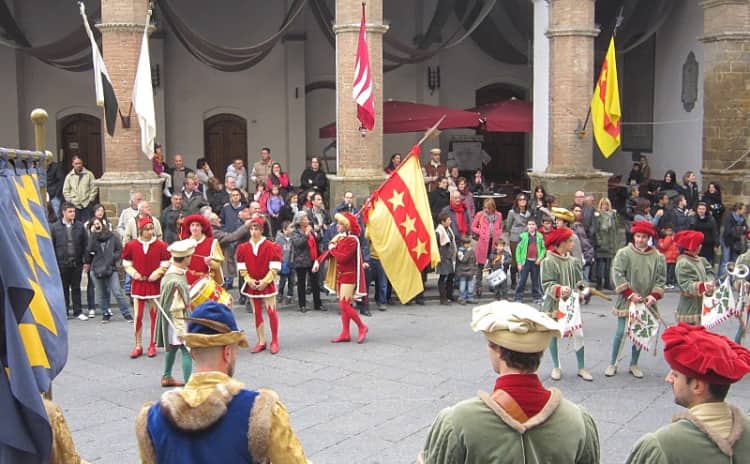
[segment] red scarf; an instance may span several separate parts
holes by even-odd
[[[551,392],[544,387],[536,374],[512,374],[501,376],[496,380],[494,390],[501,389],[507,393],[516,401],[527,416],[532,417],[539,413],[548,402],[551,396]]]
[[[455,212],[456,216],[456,225],[461,235],[466,235],[468,231],[468,228],[465,216],[464,215],[465,210],[465,206],[462,201],[459,203],[451,202],[450,209]]]
[[[316,242],[315,238],[313,234],[309,234],[307,240],[308,246],[310,253],[311,258],[314,262],[318,257],[318,251]]]

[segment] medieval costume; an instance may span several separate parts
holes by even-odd
[[[710,332],[703,327],[681,323],[666,329],[662,337],[664,342],[664,357],[672,370],[667,377],[667,382],[673,385],[676,403],[689,408],[687,412],[675,415],[672,423],[644,436],[636,443],[627,460],[627,464],[699,463],[703,464],[724,463],[745,464],[750,462],[750,421],[741,410],[710,393],[711,401],[706,401],[705,397],[698,397],[688,386],[700,380],[709,391],[722,386],[725,394],[729,385],[739,381],[750,371],[750,351],[721,335]]]
[[[738,317],[740,318],[738,330],[734,339],[735,343],[741,343],[746,330],[749,330],[742,319],[747,317],[747,313],[750,309],[748,306],[750,306],[750,298],[748,295],[748,290],[750,287],[750,273],[743,279],[735,281],[734,285],[739,289],[739,285],[745,285],[746,291],[744,292],[745,296],[745,300],[737,303],[744,306],[741,306],[742,310]],[[739,266],[748,266],[750,269],[750,249],[737,258],[735,265],[735,269]]]
[[[713,290],[713,269],[706,259],[698,255],[704,236],[702,232],[686,230],[675,234],[674,239],[678,246],[684,249],[684,253],[678,257],[675,270],[677,282],[681,292],[676,312],[676,321],[696,325],[701,323],[702,302],[704,294],[710,294]]]
[[[584,286],[581,261],[575,258],[567,251],[563,253],[558,249],[562,243],[574,237],[573,230],[564,227],[553,230],[544,237],[545,245],[547,252],[541,263],[541,283],[544,296],[542,311],[556,321],[561,300],[566,300],[574,290]],[[557,339],[553,338],[550,342],[550,349],[553,365],[551,376],[552,380],[560,380],[562,374],[559,360]],[[576,354],[578,369],[578,376],[587,381],[593,380],[591,374],[585,369],[584,354],[584,346],[576,348]]]
[[[611,362],[605,372],[606,377],[616,375],[618,358],[622,349],[626,325],[628,321],[630,302],[635,299],[645,300],[650,298],[650,309],[658,316],[658,308],[655,302],[663,297],[666,280],[666,262],[664,256],[654,248],[648,245],[643,249],[637,248],[633,242],[618,250],[613,260],[612,274],[615,291],[619,293],[612,312],[618,319],[618,324],[612,347]],[[656,229],[652,224],[646,221],[637,221],[632,224],[630,231],[633,236],[638,233],[648,235],[655,241],[658,236]],[[630,373],[637,378],[642,378],[643,374],[638,366],[638,361],[640,354],[640,348],[633,344],[631,352]]]
[[[149,357],[156,356],[155,332],[156,322],[156,309],[152,301],[158,299],[160,295],[160,280],[169,265],[169,256],[166,243],[153,237],[153,233],[145,232],[149,238],[144,238],[144,232],[145,228],[153,229],[153,224],[150,217],[145,217],[138,220],[139,239],[127,242],[122,251],[123,268],[132,279],[131,294],[134,300],[135,324],[135,347],[131,353],[131,358],[137,358],[143,354],[141,339],[144,312],[147,302],[149,306],[150,328],[150,338],[148,352]]]
[[[545,389],[536,373],[496,364],[496,350],[525,357],[541,356],[551,339],[561,335],[558,323],[544,314],[527,305],[499,301],[474,308],[472,330],[482,332],[489,342],[492,363],[498,376],[491,394],[480,391],[477,397],[465,400],[440,412],[428,433],[425,445],[417,460],[418,464],[493,463],[596,463],[600,462],[599,439],[596,425],[590,414],[581,407],[565,399],[558,389]]]
[[[186,319],[190,316],[191,304],[190,294],[186,278],[186,272],[190,257],[194,251],[196,243],[192,238],[171,243],[168,249],[172,257],[172,263],[162,279],[160,288],[161,294],[159,301],[160,309],[157,320],[157,346],[166,348],[165,369],[161,382],[162,387],[181,386],[185,384],[176,381],[172,376],[172,370],[178,349],[182,354],[182,363],[183,377],[186,383],[190,377],[192,363],[188,352],[181,337],[186,331]]]
[[[303,449],[290,424],[287,410],[273,390],[249,390],[240,382],[231,377],[231,368],[225,371],[203,371],[194,373],[185,387],[165,392],[158,403],[149,402],[141,409],[136,422],[136,432],[141,462],[145,464],[196,463],[265,463],[304,464],[308,462]],[[209,300],[195,309],[191,316],[184,339],[187,346],[195,350],[214,347],[232,348],[248,346],[246,334],[239,330],[231,310],[227,306]]]
[[[180,234],[181,239],[193,238],[197,244],[196,248],[190,262],[186,277],[189,285],[191,286],[197,281],[206,276],[210,276],[219,286],[223,284],[223,276],[221,268],[224,258],[219,241],[213,238],[213,233],[212,228],[208,220],[203,216],[199,214],[193,214],[186,217],[182,224]],[[194,234],[190,231],[190,225],[197,222],[202,227],[202,232]],[[206,259],[210,257],[210,261]]]
[[[250,353],[257,353],[266,349],[266,345],[263,318],[263,306],[265,306],[271,330],[271,353],[275,354],[279,351],[278,334],[279,323],[276,296],[277,292],[275,282],[276,275],[281,271],[282,251],[277,244],[267,239],[262,235],[265,223],[264,219],[259,215],[251,219],[251,235],[250,240],[239,245],[237,249],[237,265],[242,284],[239,292],[249,298],[253,306],[258,342]]]
[[[320,265],[328,258],[333,258],[329,263],[325,282],[328,289],[333,290],[338,294],[341,313],[342,330],[338,337],[331,340],[332,343],[347,342],[351,341],[350,332],[350,321],[354,321],[358,328],[358,343],[364,342],[369,329],[362,321],[357,311],[352,305],[352,300],[367,295],[367,288],[364,273],[362,254],[359,241],[360,227],[356,217],[349,213],[337,213],[334,218],[338,223],[340,233],[330,241],[328,250],[318,257],[313,270],[316,272]]]

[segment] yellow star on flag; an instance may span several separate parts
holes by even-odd
[[[416,228],[415,225],[416,219],[412,217],[407,214],[406,219],[400,224],[404,229],[404,235],[407,236],[412,232],[416,232]]]
[[[422,254],[426,254],[426,243],[418,239],[417,238],[417,242],[416,246],[410,251],[413,251],[416,255],[417,261],[419,258]]]
[[[399,206],[404,207],[403,196],[404,196],[404,192],[398,192],[398,191],[394,189],[393,192],[393,196],[388,200],[391,204],[394,212],[398,209]]]
[[[33,220],[29,221],[24,218],[20,211],[16,207],[16,213],[28,245],[30,253],[36,265],[40,267],[44,273],[49,275],[49,272],[40,252],[37,235],[49,237],[47,233],[36,218],[32,215]]]

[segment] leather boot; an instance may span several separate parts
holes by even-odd
[[[258,353],[266,349],[266,343],[263,323],[256,325],[256,332],[258,337],[258,341],[256,345],[251,350],[252,354]]]
[[[340,334],[336,337],[330,340],[333,343],[350,342],[351,340],[349,327],[350,323],[350,316],[347,310],[345,309],[343,301],[340,301],[340,309],[341,313],[342,329]]]
[[[157,314],[156,313],[156,308],[151,307],[149,312],[150,320],[150,340],[148,352],[148,357],[155,357],[157,353],[155,340],[156,318]]]
[[[342,300],[342,307],[346,306],[346,308],[349,313],[349,318],[354,321],[358,328],[359,335],[358,336],[357,343],[363,343],[367,335],[368,331],[368,327],[363,323],[356,310],[351,306],[351,302]]]
[[[276,308],[269,307],[267,311],[271,333],[271,341],[270,350],[271,354],[275,354],[279,352],[278,333],[279,323],[278,312]]]

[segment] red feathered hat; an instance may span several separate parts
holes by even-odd
[[[573,235],[573,231],[566,227],[555,229],[547,233],[544,237],[544,242],[546,248],[556,247],[563,242]]]
[[[750,350],[736,343],[721,335],[708,331],[702,326],[695,326],[681,323],[665,330],[662,336],[664,343],[664,353],[665,359],[671,368],[691,378],[699,379],[712,384],[729,384],[737,382],[750,371]]]
[[[658,236],[658,233],[656,229],[650,222],[646,221],[634,221],[631,227],[631,232],[633,235],[637,233],[642,233],[650,236],[657,240]]]
[[[147,216],[148,217],[143,217],[139,219],[138,220],[137,227],[138,225],[138,231],[142,230],[145,226],[152,224],[153,224],[151,217]]]
[[[346,227],[349,232],[354,235],[359,236],[360,234],[360,229],[358,221],[356,217],[350,213],[346,212],[339,212],[334,217],[336,221]]]
[[[701,231],[685,230],[679,232],[674,236],[674,240],[677,245],[682,248],[692,253],[696,252],[701,244],[702,244],[704,239],[704,235]]]
[[[195,222],[199,223],[202,227],[203,233],[206,237],[212,237],[213,233],[212,228],[208,220],[203,216],[199,214],[193,214],[186,217],[183,222],[181,227],[180,236],[181,240],[190,237],[190,224]]]

